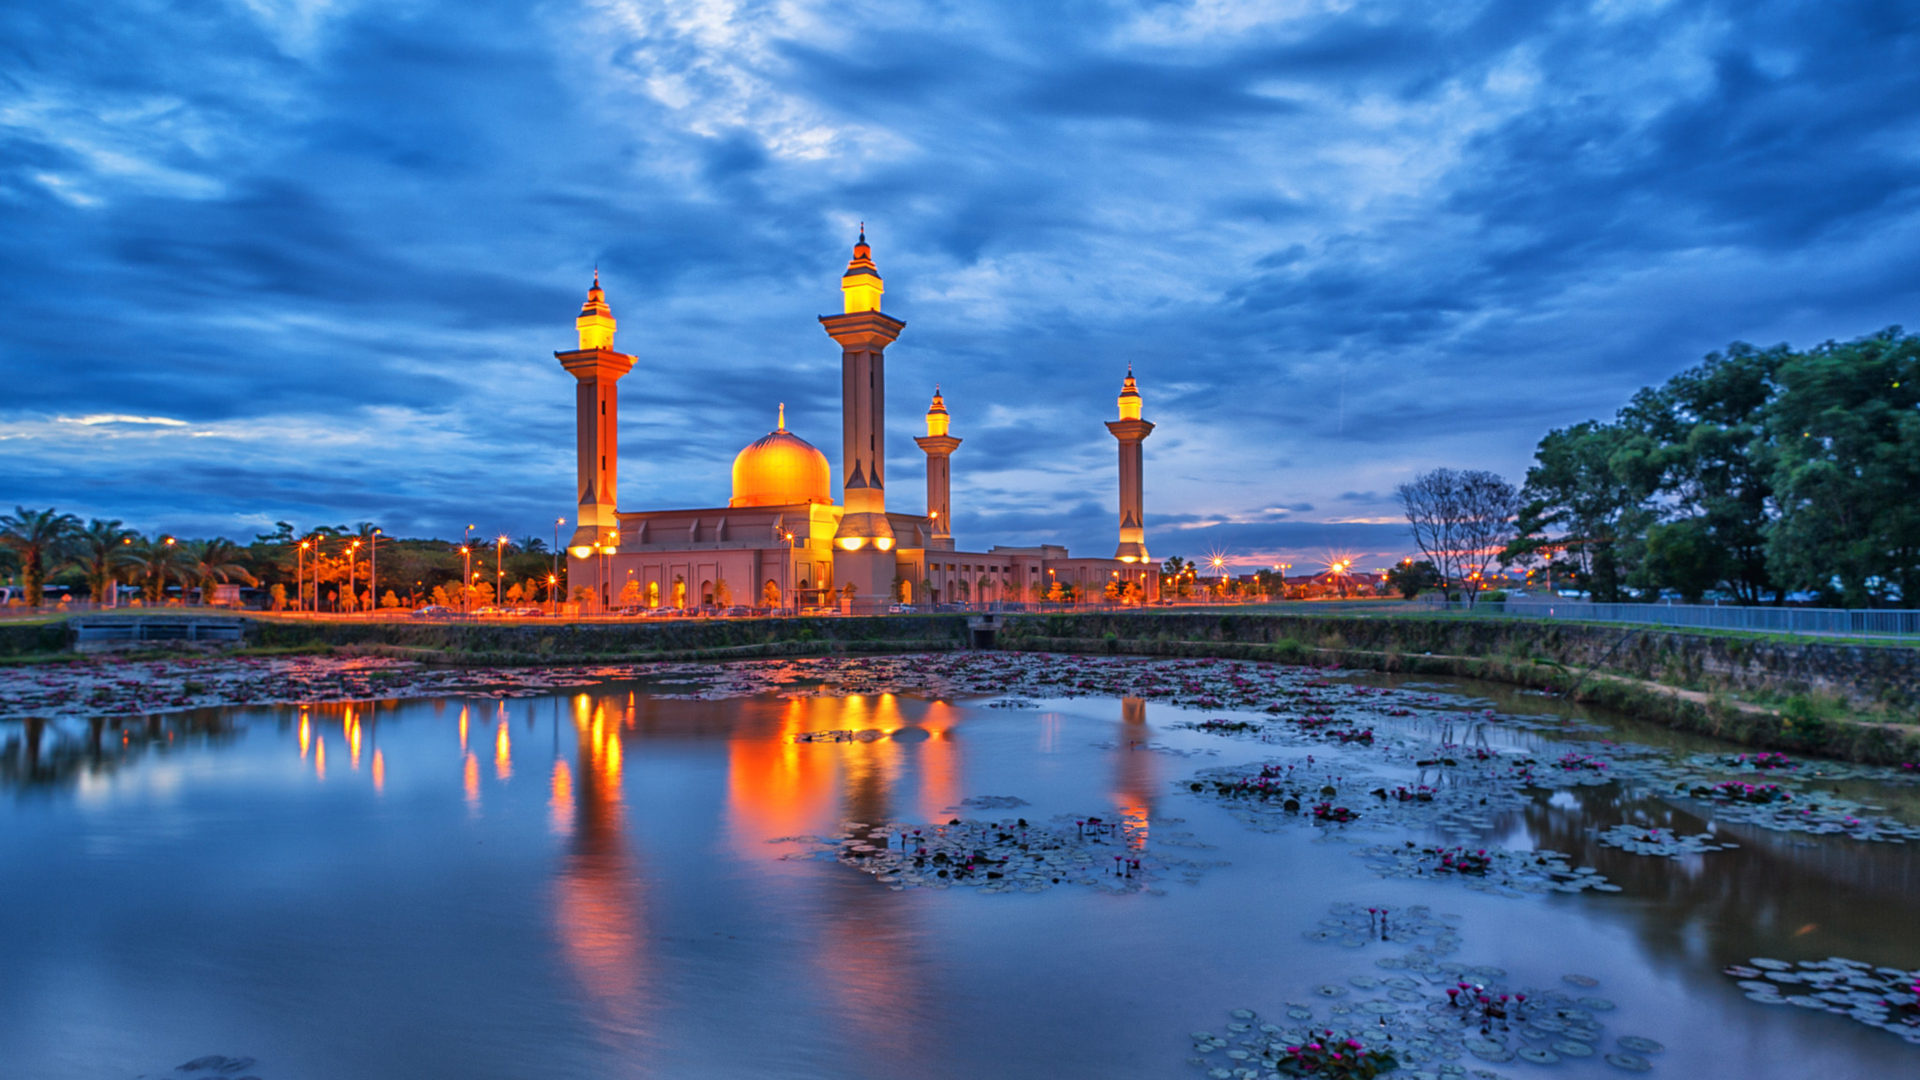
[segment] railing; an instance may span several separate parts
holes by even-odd
[[[1472,614],[1644,624],[1689,628],[1735,630],[1768,633],[1849,635],[1854,636],[1920,636],[1920,611],[1912,610],[1630,603],[1602,603],[1541,597],[1503,601],[1479,601],[1471,607]],[[1430,610],[1470,611],[1464,601],[1425,601]]]

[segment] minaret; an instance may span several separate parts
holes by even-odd
[[[577,378],[577,408],[578,524],[568,546],[576,561],[591,557],[593,547],[611,544],[617,532],[617,436],[618,414],[617,381],[632,369],[634,357],[612,350],[617,324],[604,297],[597,271],[576,323],[579,349],[554,353],[562,367]]]
[[[842,278],[844,313],[819,317],[824,329],[843,349],[843,515],[834,538],[835,588],[855,587],[855,611],[886,611],[895,574],[894,535],[886,515],[884,487],[884,351],[904,327],[904,323],[879,311],[884,284],[873,263],[863,224],[848,267]]]
[[[937,385],[926,417],[927,435],[914,439],[927,455],[926,479],[927,487],[926,505],[931,523],[931,534],[926,547],[931,550],[951,551],[955,548],[952,534],[950,498],[950,456],[963,440],[949,435],[949,415]]]
[[[1153,430],[1155,425],[1141,419],[1142,402],[1130,365],[1118,399],[1119,419],[1105,424],[1119,442],[1119,543],[1115,558],[1127,563],[1143,563],[1151,561],[1144,540],[1142,501],[1142,442]]]

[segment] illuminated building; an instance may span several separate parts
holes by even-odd
[[[579,349],[554,355],[577,380],[578,519],[568,550],[574,595],[586,588],[590,607],[692,608],[730,605],[786,608],[827,603],[853,613],[885,612],[892,602],[933,603],[1041,600],[1054,584],[1070,587],[1081,600],[1101,600],[1109,583],[1128,583],[1136,597],[1154,598],[1159,580],[1145,549],[1141,443],[1154,426],[1141,418],[1139,393],[1130,367],[1120,397],[1120,420],[1106,425],[1120,442],[1120,549],[1114,558],[1075,558],[1059,545],[993,546],[984,551],[957,551],[952,531],[951,456],[963,441],[949,433],[951,416],[936,386],[925,436],[914,440],[927,456],[927,499],[924,513],[889,509],[886,502],[885,354],[906,325],[880,309],[885,287],[862,229],[841,282],[843,312],[818,320],[842,350],[841,502],[832,501],[830,464],[822,452],[786,427],[783,406],[775,429],[742,449],[732,464],[732,495],[723,507],[633,511],[617,509],[618,380],[634,367],[634,357],[612,350],[616,324],[597,275],[576,323]]]

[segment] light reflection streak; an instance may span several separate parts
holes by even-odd
[[[314,763],[316,779],[324,781],[325,777],[325,749],[324,736],[318,736],[314,742]]]
[[[298,736],[301,759],[305,759],[311,747],[312,736],[310,719],[303,710],[300,717]]]
[[[384,792],[386,772],[384,754],[381,749],[375,748],[372,757],[372,780],[376,792]]]
[[[551,831],[558,836],[569,836],[573,831],[575,812],[572,773],[565,759],[557,759],[551,777],[550,817]]]
[[[1136,830],[1128,846],[1139,851],[1146,847],[1154,797],[1159,782],[1156,766],[1156,755],[1146,748],[1152,737],[1146,721],[1145,700],[1136,696],[1121,699],[1121,719],[1112,798],[1122,819]]]
[[[589,997],[600,1024],[627,1038],[641,1033],[650,995],[651,976],[644,953],[644,899],[624,836],[622,725],[608,723],[604,707],[593,707],[584,694],[575,698],[575,725],[578,755],[577,775],[558,760],[553,776],[553,813],[555,828],[572,828],[571,843],[555,882],[554,925],[564,959]],[[565,799],[569,788],[574,793],[570,806]]]
[[[478,813],[480,806],[480,777],[477,759],[470,751],[464,756],[463,775],[463,784],[465,799],[471,811]]]
[[[495,762],[497,778],[503,781],[510,779],[512,774],[510,736],[508,722],[503,717],[499,722],[496,730],[495,749]]]

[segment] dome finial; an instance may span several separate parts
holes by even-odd
[[[785,431],[784,416],[784,402],[780,402],[779,407],[777,426],[777,431]]]

